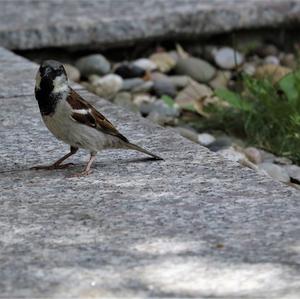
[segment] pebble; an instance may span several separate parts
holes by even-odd
[[[205,146],[209,146],[210,145],[214,142],[216,141],[216,139],[213,135],[206,133],[202,133],[198,135],[198,141],[201,145]]]
[[[179,59],[175,68],[175,71],[177,74],[190,76],[190,77],[199,82],[206,83],[210,81],[214,77],[216,73],[216,69],[210,64],[202,59],[193,57],[183,59]]]
[[[139,78],[134,78],[132,79],[127,79],[123,80],[122,90],[129,91],[141,85],[145,82],[143,79]]]
[[[175,97],[177,93],[176,88],[172,81],[168,79],[163,79],[165,80],[154,80],[153,83],[154,83],[152,89],[155,94],[159,97],[164,96],[162,95],[167,95],[171,97]]]
[[[244,149],[244,152],[248,160],[253,163],[257,165],[258,164],[262,163],[262,156],[261,151],[253,147],[248,147]]]
[[[95,93],[101,97],[110,98],[115,95],[118,91],[120,91],[123,85],[123,81],[121,77],[117,75],[113,74],[110,74],[103,77],[100,77],[96,75],[92,75],[89,77],[89,81],[90,81]]]
[[[157,65],[158,70],[164,73],[166,73],[173,69],[176,64],[176,61],[174,57],[168,53],[166,52],[159,52],[161,53],[156,53],[151,55],[149,59],[154,63]]]
[[[219,154],[225,158],[231,161],[238,162],[245,160],[246,158],[244,154],[238,151],[232,146],[231,147],[224,149],[218,151]]]
[[[285,157],[277,157],[274,159],[274,163],[276,164],[285,165],[292,165],[293,163],[289,158]]]
[[[216,76],[213,80],[209,82],[209,84],[213,89],[217,89],[226,88],[230,79],[231,75],[231,72],[229,71],[217,71]]]
[[[114,73],[120,76],[124,79],[139,78],[143,77],[145,75],[146,71],[143,69],[135,65],[131,64],[124,63],[120,65],[115,68]]]
[[[289,177],[300,182],[300,167],[296,165],[284,165],[286,166],[282,166],[287,173],[288,173]]]
[[[233,69],[242,64],[243,64],[244,60],[244,56],[240,53],[229,47],[222,47],[215,52],[214,58],[215,62],[220,68],[227,69]]]
[[[169,76],[169,78],[173,83],[177,89],[181,89],[187,86],[191,79],[189,76],[179,75],[172,75],[174,76]]]
[[[132,63],[132,64],[146,71],[153,71],[157,69],[157,64],[149,59],[145,58],[141,58],[136,60]]]
[[[287,172],[284,168],[272,163],[271,163],[266,162],[259,165],[259,170],[267,174],[274,179],[281,182],[288,183],[290,182],[290,177]]]
[[[93,75],[91,74],[101,75],[99,76],[105,75],[110,72],[111,66],[109,62],[103,55],[99,54],[93,54],[95,55],[91,55],[83,57],[78,60],[75,65],[80,72],[82,76],[88,78],[88,76]]]
[[[141,93],[143,94],[138,94],[134,95],[133,99],[133,103],[138,106],[140,106],[144,103],[152,103],[156,101],[157,99],[156,97],[150,96],[150,95],[146,93]]]
[[[256,50],[257,54],[262,57],[271,56],[277,56],[278,54],[278,50],[276,46],[269,44],[271,45],[264,45]]]
[[[121,93],[117,93],[113,101],[114,103],[123,107],[129,108],[129,110],[137,112],[139,110],[137,106],[133,104],[132,97],[131,93],[125,92],[119,92]]]
[[[211,151],[216,152],[223,149],[227,148],[231,146],[233,142],[231,138],[228,136],[222,136],[215,139],[217,140],[208,146],[208,147]]]
[[[280,64],[280,61],[278,57],[274,56],[270,56],[272,55],[265,57],[264,62],[265,64],[269,64],[278,65]]]
[[[276,157],[275,155],[271,153],[264,150],[260,150],[260,152],[262,156],[262,161],[265,162],[273,163],[275,161]]]
[[[174,118],[179,116],[179,112],[178,108],[174,107],[170,107],[162,100],[158,100],[156,101],[151,103],[149,102],[142,102],[140,106],[140,111],[142,115],[148,115],[152,112],[155,112],[163,116],[172,117]]]
[[[298,65],[297,66],[297,62],[294,54],[291,53],[283,55],[281,62],[282,65],[292,69],[296,69]]]
[[[152,89],[154,84],[153,81],[147,81],[142,84],[133,88],[132,91],[133,92],[137,93],[140,92],[148,92]]]
[[[248,75],[253,76],[255,74],[256,70],[256,66],[252,63],[250,63],[246,62],[245,64],[244,62],[243,69],[244,73],[246,73]]]
[[[72,65],[68,64],[64,64],[64,67],[67,74],[69,80],[76,82],[79,82],[80,80],[80,75],[81,77],[79,70],[75,67]]]
[[[163,126],[164,125],[169,125],[173,126],[177,124],[177,119],[176,119],[173,117],[163,115],[155,111],[153,111],[147,116],[147,120],[148,119],[158,124]]]
[[[182,136],[196,143],[198,143],[198,136],[197,132],[194,131],[194,130],[187,128],[181,127],[177,127],[176,129],[179,133]]]

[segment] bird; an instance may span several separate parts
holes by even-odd
[[[83,171],[74,174],[74,176],[85,176],[91,173],[91,167],[96,158],[97,152],[104,149],[127,149],[139,151],[150,156],[156,160],[163,160],[162,158],[139,146],[130,142],[125,136],[120,133],[110,121],[93,106],[78,94],[75,90],[70,87],[67,74],[63,64],[55,60],[47,60],[42,62],[36,75],[35,92],[35,97],[38,103],[39,109],[44,123],[51,133],[57,138],[70,146],[70,152],[65,155],[51,165],[40,165],[31,168],[38,170],[43,169],[51,170],[54,169],[63,169],[74,164],[70,163],[62,163],[68,158],[73,155],[81,148],[90,151],[90,158]]]

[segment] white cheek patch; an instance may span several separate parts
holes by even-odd
[[[53,92],[54,93],[60,93],[68,91],[68,82],[65,76],[66,75],[59,75],[61,76],[57,76],[53,81],[53,87],[54,85]]]
[[[38,70],[36,77],[36,81],[35,86],[36,89],[40,89],[41,78],[40,73]]]

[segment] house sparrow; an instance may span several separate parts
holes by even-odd
[[[68,167],[71,163],[66,164],[62,164],[62,162],[77,152],[79,148],[90,150],[90,158],[84,170],[75,176],[83,176],[91,173],[91,166],[94,161],[98,151],[109,148],[128,149],[139,151],[144,153],[158,160],[163,160],[160,157],[132,143],[116,129],[110,121],[85,100],[69,86],[66,72],[62,64],[53,60],[47,60],[42,63],[36,75],[35,96],[39,106],[43,121],[52,134],[57,138],[70,145],[70,152],[57,161],[53,164],[48,166],[37,166],[32,168],[37,169],[60,169]]]

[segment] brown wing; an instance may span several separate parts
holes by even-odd
[[[71,89],[69,94],[67,98],[67,101],[70,105],[74,111],[71,116],[75,120],[80,123],[94,128],[105,133],[118,137],[124,141],[129,142],[127,138],[120,133],[107,118],[94,108],[91,104],[86,101],[77,93],[72,89]],[[83,110],[87,113],[80,113],[75,111],[78,110]]]

